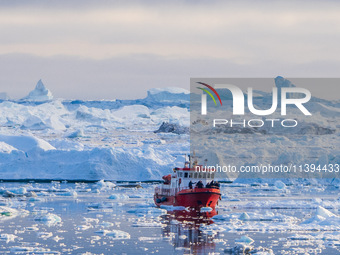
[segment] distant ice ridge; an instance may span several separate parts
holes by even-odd
[[[7,93],[5,92],[0,92],[0,100],[9,100],[9,97]]]
[[[46,88],[41,79],[40,79],[37,84],[34,90],[29,93],[29,95],[24,98],[23,99],[23,100],[34,101],[48,101],[53,99],[53,95],[52,95],[51,91]]]
[[[189,108],[190,102],[190,95],[189,91],[181,88],[175,87],[170,87],[166,88],[154,88],[147,91],[147,97],[142,99],[124,100],[119,99],[109,100],[94,100],[90,101],[76,100],[66,100],[62,103],[69,109],[73,109],[81,105],[91,108],[108,109],[112,110],[121,108],[125,106],[142,105],[147,107],[150,109],[157,109],[165,107],[174,107]]]
[[[186,101],[190,100],[190,92],[187,90],[181,88],[175,87],[169,87],[165,88],[153,88],[147,91],[147,99],[155,101],[182,101],[180,100]]]

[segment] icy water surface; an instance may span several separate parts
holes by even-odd
[[[240,254],[244,251],[250,254],[340,254],[339,186],[333,185],[293,185],[285,187],[279,183],[275,185],[249,185],[223,184],[221,188],[223,197],[216,211],[201,212],[180,210],[184,208],[155,208],[152,199],[155,184],[141,184],[142,188],[130,187],[119,187],[109,183],[54,183],[1,183],[0,193],[3,197],[0,201],[0,254]]]

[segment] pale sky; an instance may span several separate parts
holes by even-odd
[[[190,77],[275,77],[279,75],[287,77],[340,77],[340,1],[194,1],[97,1],[74,1],[58,0],[20,1],[2,0],[0,4],[0,92],[7,92],[11,98],[21,98],[28,94],[40,78],[56,97],[87,99],[144,98],[148,89],[154,87],[178,86],[189,89]]]

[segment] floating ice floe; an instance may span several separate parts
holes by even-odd
[[[45,240],[53,236],[53,233],[51,232],[38,232],[37,234],[38,238],[41,238]]]
[[[5,241],[7,243],[16,241],[14,240],[19,236],[17,236],[13,234],[0,234],[0,241]]]
[[[19,211],[15,209],[8,207],[4,206],[0,206],[0,221],[10,219],[19,215]]]
[[[51,213],[48,213],[44,215],[40,215],[38,216],[33,220],[42,222],[49,226],[52,226],[62,222],[62,221],[60,217],[56,215]]]
[[[299,234],[295,234],[293,235],[288,237],[289,240],[302,240],[304,241],[313,240],[316,238],[310,235],[303,235]]]
[[[336,215],[328,210],[320,206],[318,206],[316,211],[313,217],[310,218],[301,223],[302,224],[311,224],[323,226],[339,226],[340,224],[340,217]]]
[[[103,236],[108,236],[112,238],[113,239],[130,239],[130,234],[126,232],[119,230],[100,230],[95,232],[95,233]]]
[[[161,227],[161,228],[166,226],[166,224],[162,224],[161,222],[149,220],[139,220],[135,221],[132,225],[134,227],[151,228],[156,228]]]
[[[187,237],[186,235],[181,235],[177,238],[184,240],[188,238]]]
[[[91,224],[87,224],[85,225],[81,225],[77,226],[77,230],[79,230],[83,231],[89,229],[93,227]]]
[[[8,189],[7,191],[17,195],[25,195],[27,193],[27,189],[24,187],[20,187],[18,188]]]
[[[138,194],[129,194],[128,197],[131,198],[143,198],[143,196]]]
[[[235,240],[235,242],[242,243],[250,244],[254,242],[255,241],[251,238],[247,236],[243,236],[240,238]]]
[[[231,248],[226,248],[224,251],[224,253],[228,254],[239,255],[243,254],[262,255],[274,255],[274,253],[272,249],[266,248],[260,246],[255,248],[252,246],[248,244],[243,244],[241,243],[236,246]]]
[[[32,202],[42,202],[46,200],[44,198],[36,197],[30,197],[30,199],[29,197],[27,201]]]
[[[85,217],[83,218],[83,222],[84,222],[88,224],[91,223],[98,224],[99,223],[99,219],[95,218],[90,218]]]
[[[111,190],[115,188],[116,186],[117,185],[113,183],[108,181],[101,180],[96,183],[96,187],[100,190]]]
[[[199,209],[201,210],[199,211],[204,212],[211,212],[213,209],[210,207],[203,207]]]
[[[10,247],[10,251],[14,253],[15,254],[54,254],[58,255],[61,254],[60,252],[56,251],[52,251],[51,249],[45,248],[36,247],[32,247],[26,246],[28,247],[22,246],[15,246],[11,248]]]
[[[106,228],[109,227],[115,226],[114,225],[114,224],[110,222],[105,222],[105,221],[99,224],[99,225]]]
[[[38,229],[37,225],[33,225],[30,227],[29,227],[24,228],[28,231],[39,231],[39,227]]]
[[[127,210],[128,213],[131,213],[136,214],[142,216],[158,216],[167,214],[167,210],[154,207],[147,207],[145,208],[138,208]]]
[[[107,198],[110,199],[114,200],[127,201],[129,198],[129,196],[125,194],[112,194]]]
[[[105,203],[91,203],[87,206],[88,210],[101,209],[109,209],[114,207],[116,205],[112,203],[103,202]]]
[[[281,182],[283,181],[278,180],[276,181],[275,181],[274,185],[277,189],[282,190],[284,190],[286,187],[285,183]]]
[[[59,193],[60,196],[64,196],[76,198],[78,195],[76,191],[72,190],[64,193]]]
[[[187,209],[183,206],[179,206],[167,205],[160,205],[160,208],[163,209],[167,210],[168,211],[182,211]]]

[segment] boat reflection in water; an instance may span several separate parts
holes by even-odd
[[[215,244],[213,240],[216,236],[204,234],[199,228],[201,224],[205,224],[209,225],[213,223],[211,217],[219,213],[215,210],[208,212],[201,212],[195,209],[193,209],[188,211],[187,210],[177,211],[168,211],[168,215],[166,217],[165,222],[167,226],[163,228],[162,233],[164,238],[168,238],[173,245],[174,251],[168,253],[189,254],[207,254],[215,251]]]

